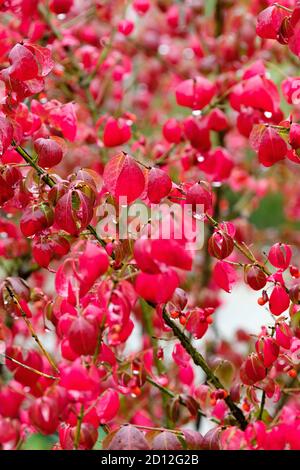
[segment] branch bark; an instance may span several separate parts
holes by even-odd
[[[168,315],[164,306],[163,313],[163,318],[165,322],[172,330],[174,334],[180,341],[182,345],[191,357],[196,366],[200,366],[205,373],[209,381],[213,384],[216,389],[225,389],[225,388],[218,378],[214,374],[202,355],[194,348],[189,339],[185,334]],[[247,426],[247,421],[241,409],[233,402],[233,401],[229,394],[225,399],[225,401],[229,408],[232,414],[236,420],[240,428],[244,430]]]

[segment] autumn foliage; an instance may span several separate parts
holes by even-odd
[[[300,3],[295,0],[216,1],[124,0],[0,0],[0,396],[0,450],[31,448],[37,437],[42,448],[54,449],[167,450],[197,449],[210,450],[300,450],[300,407],[298,374],[300,370],[300,234],[300,77],[298,73],[300,52]],[[262,315],[261,330],[238,329],[228,341],[215,321],[225,302],[238,294],[241,285]],[[146,212],[146,219],[127,218],[139,236],[121,236],[123,202],[129,208],[138,203]],[[170,229],[166,238],[157,224],[153,233],[150,209],[163,206],[161,219]],[[194,238],[176,234],[190,216]],[[115,213],[103,232],[99,230],[110,207]],[[192,244],[201,228],[204,236],[201,247]],[[185,215],[179,220],[168,210],[175,206]],[[242,319],[244,300],[241,296],[239,306]]]

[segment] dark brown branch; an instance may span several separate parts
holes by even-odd
[[[225,388],[218,378],[214,374],[202,355],[193,347],[189,339],[185,334],[168,315],[165,307],[163,310],[163,318],[167,325],[172,329],[175,336],[180,340],[181,344],[191,357],[194,363],[202,369],[205,373],[210,383],[217,389],[225,389]],[[247,426],[247,421],[241,409],[233,402],[233,401],[229,394],[225,399],[225,401],[241,429],[245,429]]]

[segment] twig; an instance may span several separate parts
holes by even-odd
[[[293,10],[280,4],[276,2],[276,3],[273,4],[273,6],[275,6],[284,10],[290,13],[294,12],[293,11]]]
[[[206,362],[204,358],[192,345],[189,339],[185,334],[168,315],[164,306],[163,311],[163,318],[167,325],[172,329],[174,334],[180,341],[182,345],[191,357],[193,361],[196,365],[200,366],[207,376],[208,380],[213,384],[216,389],[226,389],[217,377],[216,377],[211,369]],[[233,402],[233,401],[229,394],[224,400],[228,406],[232,414],[236,420],[239,424],[240,428],[244,430],[247,425],[247,421],[241,409]]]
[[[25,364],[6,354],[2,353],[0,353],[2,356],[16,364],[36,374],[41,376],[52,380],[56,380],[60,378],[59,377],[50,375],[36,369]]]
[[[150,376],[146,376],[146,381],[152,385],[157,388],[164,394],[170,397],[170,398],[174,398],[178,397],[179,403],[183,406],[187,408],[188,408],[186,403],[184,399],[183,399],[181,395],[177,395],[173,392],[167,388],[154,381]],[[198,409],[197,413],[205,418],[206,416],[202,411]]]
[[[266,393],[264,390],[262,394],[260,408],[258,416],[258,420],[261,420],[263,415],[264,409],[266,398]]]
[[[79,444],[80,440],[80,435],[82,422],[84,417],[84,407],[82,404],[81,407],[80,412],[77,419],[76,433],[75,431],[74,445],[75,449],[78,449]]]
[[[13,302],[18,308],[18,309],[28,328],[33,338],[37,344],[51,366],[55,371],[55,372],[59,373],[59,369],[56,365],[54,360],[45,348],[41,342],[35,331],[33,326],[19,302],[17,297],[10,286],[6,283],[6,288]]]

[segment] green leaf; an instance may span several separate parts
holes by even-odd
[[[254,224],[257,228],[262,229],[274,227],[277,228],[284,224],[285,218],[283,208],[283,198],[281,194],[272,193],[268,195],[262,199],[259,206],[252,214],[250,218],[250,222]]]
[[[98,429],[98,438],[94,447],[93,446],[93,450],[101,450],[102,448],[102,442],[106,436],[106,433],[102,426],[101,425]]]
[[[58,439],[57,435],[46,436],[38,433],[29,436],[24,443],[21,448],[23,450],[50,450],[57,441]]]
[[[217,2],[217,0],[206,0],[204,3],[204,13],[205,17],[211,17],[213,14],[215,10]]]

